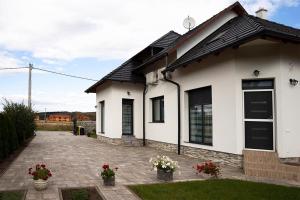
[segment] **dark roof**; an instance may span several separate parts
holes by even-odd
[[[140,74],[133,73],[134,69],[142,63],[136,60],[142,54],[149,50],[149,48],[158,48],[162,51],[170,45],[176,39],[181,35],[173,31],[170,31],[152,43],[144,49],[134,56],[122,64],[117,68],[105,76],[100,80],[85,91],[85,92],[90,93],[95,93],[98,86],[102,84],[107,80],[124,82],[145,83],[145,79],[143,75],[138,75]]]
[[[175,50],[182,44],[194,36],[200,31],[206,28],[206,26],[207,26],[212,23],[216,20],[223,17],[223,15],[229,11],[233,11],[239,15],[243,15],[248,13],[247,12],[238,1],[231,5],[221,11],[215,15],[197,26],[174,40],[172,44],[170,44],[168,48],[165,49],[137,67],[135,71],[139,72],[141,70],[147,66],[148,65],[160,59],[165,56],[169,53]]]
[[[163,40],[165,41],[158,44],[164,44],[164,49],[158,53],[151,57],[141,64],[136,67],[135,71],[137,72],[142,69],[143,69],[143,67],[154,62],[167,54],[168,50],[174,46],[176,42],[181,36],[181,35],[175,32],[172,33],[174,34],[171,34]],[[154,45],[156,45],[156,42],[154,42]]]
[[[170,46],[177,38],[181,36],[181,35],[173,31],[171,31],[166,34],[162,36],[162,37],[155,41],[151,44],[149,46],[162,48],[166,48]]]
[[[249,15],[244,15],[233,18],[222,26],[216,31],[187,52],[168,67],[165,71],[172,71],[177,68],[183,65],[186,65],[196,60],[199,60],[206,56],[214,53],[218,53],[228,47],[238,46],[250,40],[254,39],[258,37],[263,37],[267,36],[286,40],[296,42],[300,42],[300,30],[256,17]]]

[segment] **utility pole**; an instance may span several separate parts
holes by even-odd
[[[32,82],[31,77],[33,66],[33,64],[29,63],[29,78],[28,93],[28,106],[31,110],[31,104],[32,106],[31,99],[31,85],[32,84],[31,80]]]

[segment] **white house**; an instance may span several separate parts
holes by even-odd
[[[244,150],[276,152],[281,159],[300,158],[300,125],[299,121],[300,109],[300,86],[297,85],[300,78],[300,30],[263,19],[265,10],[258,11],[258,17],[249,15],[240,4],[237,2],[227,8],[183,35],[171,31],[152,43],[85,91],[89,93],[96,93],[97,113],[97,134],[99,139],[109,142],[119,144],[123,143],[137,145],[147,145],[174,151],[179,153],[207,159],[214,159],[232,165],[241,166]]]

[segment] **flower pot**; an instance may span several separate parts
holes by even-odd
[[[44,190],[47,188],[48,184],[48,180],[37,179],[39,180],[34,180],[34,188],[39,191]]]
[[[113,177],[109,177],[103,178],[103,184],[106,186],[115,186],[115,176],[111,176]]]
[[[217,179],[218,177],[210,175],[211,174],[201,173],[201,177],[204,179]]]
[[[159,169],[157,169],[157,178],[160,180],[168,181],[172,181],[173,179],[173,171],[166,171]]]

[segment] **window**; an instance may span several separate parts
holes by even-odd
[[[212,103],[211,86],[202,88],[192,90],[188,92],[189,98],[189,140],[192,144],[193,143],[208,145],[212,145]]]
[[[162,96],[158,97],[152,98],[152,122],[156,122],[160,123],[164,122],[164,98],[165,97]]]
[[[101,133],[104,133],[105,129],[105,103],[106,102],[102,101],[100,103],[100,111],[101,125],[101,130],[100,128]]]

